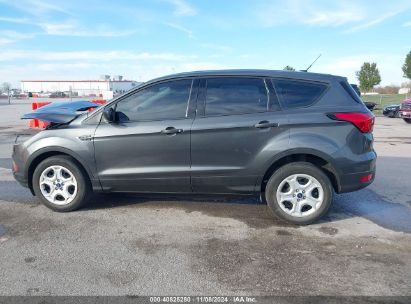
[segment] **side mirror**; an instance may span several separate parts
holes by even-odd
[[[110,108],[105,108],[102,114],[103,118],[108,122],[111,123],[115,122],[115,112],[113,108],[109,107]]]

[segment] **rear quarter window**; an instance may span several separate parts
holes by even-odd
[[[306,107],[311,105],[315,103],[325,91],[327,88],[326,84],[310,82],[306,81],[294,80],[276,79],[272,79],[272,82],[279,99],[281,103],[284,108],[293,108]]]

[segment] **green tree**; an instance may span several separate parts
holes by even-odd
[[[291,66],[288,65],[284,67],[283,70],[292,71],[296,71],[294,70],[296,69]]]
[[[410,79],[411,81],[411,50],[406,56],[405,61],[402,67],[402,70],[404,74],[404,77]]]
[[[360,90],[363,92],[367,92],[371,90],[374,86],[379,84],[381,81],[381,77],[376,63],[374,63],[364,62],[364,63],[361,67],[360,71],[355,72],[358,80],[359,80],[360,86]]]

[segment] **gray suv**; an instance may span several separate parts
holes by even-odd
[[[314,73],[264,70],[226,70],[183,73],[160,78],[147,82],[91,112],[78,112],[79,108],[70,109],[70,104],[65,104],[65,109],[45,108],[39,117],[52,123],[47,129],[20,143],[17,139],[13,152],[13,170],[15,178],[50,208],[57,211],[72,211],[84,205],[92,192],[185,193],[259,195],[279,218],[295,224],[308,224],[320,218],[328,211],[334,194],[359,190],[373,182],[375,175],[376,154],[373,148],[373,134],[374,117],[344,77]]]

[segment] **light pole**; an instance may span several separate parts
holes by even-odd
[[[9,86],[7,90],[8,98],[8,103],[11,104],[11,97],[10,92],[10,88]]]

